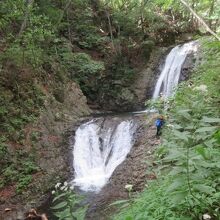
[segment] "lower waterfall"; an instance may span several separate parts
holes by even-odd
[[[75,177],[72,183],[84,191],[93,191],[98,192],[108,181],[116,167],[123,162],[133,145],[134,141],[134,135],[137,127],[135,121],[131,115],[129,118],[119,120],[112,117],[97,118],[83,124],[77,129],[75,136],[75,142],[73,148],[73,164]],[[199,44],[195,41],[174,47],[167,56],[160,75],[154,90],[153,98],[159,98],[161,91],[166,98],[173,93],[173,90],[178,84],[183,64],[189,54],[196,52],[198,45]]]
[[[123,162],[130,150],[133,144],[133,135],[135,132],[136,128],[135,124],[133,120],[127,120],[119,122],[117,120],[114,122],[109,122],[107,118],[106,120],[100,119],[94,119],[82,125],[77,129],[75,139],[74,150],[73,154],[74,156],[74,160],[73,167],[74,165],[75,174],[74,185],[79,186],[81,190],[88,191],[99,191],[105,184],[108,180],[115,169],[119,164]]]

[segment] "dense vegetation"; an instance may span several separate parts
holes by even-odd
[[[185,32],[200,33],[206,31],[197,20],[180,1],[161,0],[43,0],[6,0],[0,2],[0,134],[0,189],[15,184],[17,193],[22,192],[32,180],[35,173],[39,171],[35,155],[36,149],[35,145],[38,140],[38,134],[35,130],[30,135],[31,143],[26,143],[27,128],[34,123],[45,109],[45,104],[48,97],[53,97],[57,102],[62,103],[66,85],[71,82],[77,82],[90,103],[95,103],[108,109],[110,102],[120,101],[123,96],[123,88],[133,83],[137,72],[142,69],[150,57],[152,51],[158,46],[168,46],[175,43],[176,38]],[[177,144],[181,149],[176,149],[177,155],[191,152],[199,154],[202,159],[213,158],[207,168],[214,171],[208,176],[203,188],[209,190],[210,199],[206,199],[205,203],[212,214],[216,214],[215,207],[217,202],[219,202],[218,183],[213,182],[213,176],[217,176],[214,163],[218,156],[216,147],[219,136],[216,132],[218,120],[214,121],[218,113],[217,108],[218,89],[217,82],[213,79],[217,78],[217,62],[210,56],[219,53],[219,43],[212,43],[206,51],[210,62],[203,65],[198,71],[208,70],[199,79],[195,79],[195,84],[206,84],[208,88],[207,99],[203,99],[195,92],[191,98],[185,87],[181,88],[184,96],[178,93],[176,100],[171,103],[173,110],[170,117],[181,127],[177,127],[173,135],[177,136],[181,132],[180,138],[182,143],[194,142],[185,148],[178,143],[179,139],[170,140],[170,135],[166,136],[168,144],[163,146],[157,154],[168,164],[169,146]],[[218,0],[190,0],[188,2],[192,9],[202,17],[212,30],[219,33],[220,9]],[[186,195],[186,185],[190,183],[181,182],[181,190],[191,203],[196,196],[195,206],[197,211],[190,212],[197,217],[204,206],[195,188]],[[159,198],[152,193],[162,191],[172,179],[168,176],[156,190],[147,190],[145,195],[157,199],[163,198],[161,209],[167,209],[166,204],[176,210],[175,206],[167,196]],[[185,131],[185,123],[193,117],[195,121],[195,126]],[[188,209],[193,208],[189,205],[185,207],[186,211],[178,210],[168,215],[174,216],[179,213],[189,215]],[[169,158],[179,171],[178,164],[186,158]],[[201,107],[197,106],[190,106],[188,100],[197,100]],[[211,127],[208,131],[197,131],[200,127]],[[208,150],[201,144],[201,133],[204,143],[208,143]],[[177,112],[179,108],[186,109],[182,115]],[[206,108],[209,113],[203,115]],[[195,151],[188,150],[195,146]],[[157,200],[153,205],[158,206]],[[206,196],[206,192],[201,196]]]
[[[38,170],[33,159],[35,155],[25,150],[29,148],[34,149],[36,138],[36,133],[30,134],[34,137],[31,146],[25,146],[25,126],[35,121],[44,107],[45,100],[48,96],[54,96],[57,101],[62,103],[66,84],[72,80],[78,83],[89,100],[94,101],[99,101],[117,98],[124,85],[132,82],[138,64],[142,57],[145,62],[158,39],[162,40],[160,28],[168,27],[167,22],[161,17],[147,10],[144,16],[150,28],[137,26],[140,19],[140,5],[132,1],[128,3],[112,1],[108,4],[104,2],[84,0],[60,1],[53,0],[41,1],[6,0],[0,2],[0,48],[1,52],[0,57],[0,100],[1,104],[0,111],[1,134],[0,145],[1,170],[0,187],[15,182],[21,183],[23,187],[31,181],[31,175]],[[31,169],[26,170],[26,164],[30,165]],[[154,15],[154,20],[147,18]],[[120,87],[116,82],[120,81]]]
[[[125,209],[114,218],[117,219],[155,219],[159,220],[172,219],[202,219],[203,214],[208,213],[214,219],[220,219],[219,213],[220,195],[220,187],[219,183],[220,179],[219,166],[220,154],[219,150],[220,142],[220,114],[219,110],[220,96],[220,79],[219,75],[220,67],[219,63],[220,57],[220,42],[212,42],[202,41],[203,55],[204,58],[202,64],[194,73],[192,79],[188,82],[182,83],[175,97],[167,101],[170,109],[166,112],[161,109],[168,117],[167,124],[163,134],[163,144],[156,150],[155,155],[157,159],[157,168],[152,167],[152,172],[157,176],[157,180],[152,181],[146,183],[146,190],[131,201],[128,206],[133,208]]]

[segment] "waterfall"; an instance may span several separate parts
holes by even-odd
[[[80,189],[84,191],[94,191],[98,192],[107,182],[117,166],[124,161],[133,144],[134,134],[136,130],[136,124],[132,118],[121,120],[111,117],[94,119],[81,125],[77,130],[75,136],[75,140],[73,148],[73,165],[75,174],[75,178],[72,182],[75,186],[79,186]],[[158,98],[161,92],[166,97],[170,96],[177,85],[180,77],[182,67],[188,55],[197,51],[198,43],[195,41],[174,47],[167,56],[159,78],[155,87],[153,98]],[[151,111],[147,109],[147,110],[135,113],[142,113]]]
[[[159,97],[161,92],[164,97],[168,97],[172,94],[174,89],[178,84],[182,68],[187,56],[188,55],[197,51],[198,46],[198,42],[196,41],[191,41],[193,42],[186,43],[182,45],[179,45],[173,48],[171,51],[167,56],[162,70],[158,80],[156,84],[153,96],[154,99]]]
[[[75,174],[75,179],[73,180],[73,184],[80,187],[81,190],[88,191],[99,191],[106,183],[112,174],[115,169],[119,164],[123,162],[130,150],[133,144],[133,135],[135,131],[136,126],[133,120],[126,120],[121,122],[115,121],[111,122],[107,120],[100,123],[101,119],[96,119],[81,125],[77,130],[75,136],[75,141],[73,153],[74,159],[73,163]]]

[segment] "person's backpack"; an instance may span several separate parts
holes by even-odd
[[[155,124],[157,127],[161,127],[163,123],[162,120],[158,119],[157,119]]]

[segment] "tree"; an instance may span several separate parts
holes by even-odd
[[[27,0],[26,3],[26,8],[24,14],[24,19],[22,24],[18,35],[20,36],[23,32],[25,29],[27,25],[28,20],[31,9],[33,7],[34,1],[35,0]]]
[[[196,13],[188,3],[184,0],[179,0],[181,1],[183,5],[185,5],[188,9],[195,17],[196,18],[197,18],[199,22],[203,25],[205,29],[217,39],[220,41],[220,37],[214,32],[213,32],[203,19]]]

